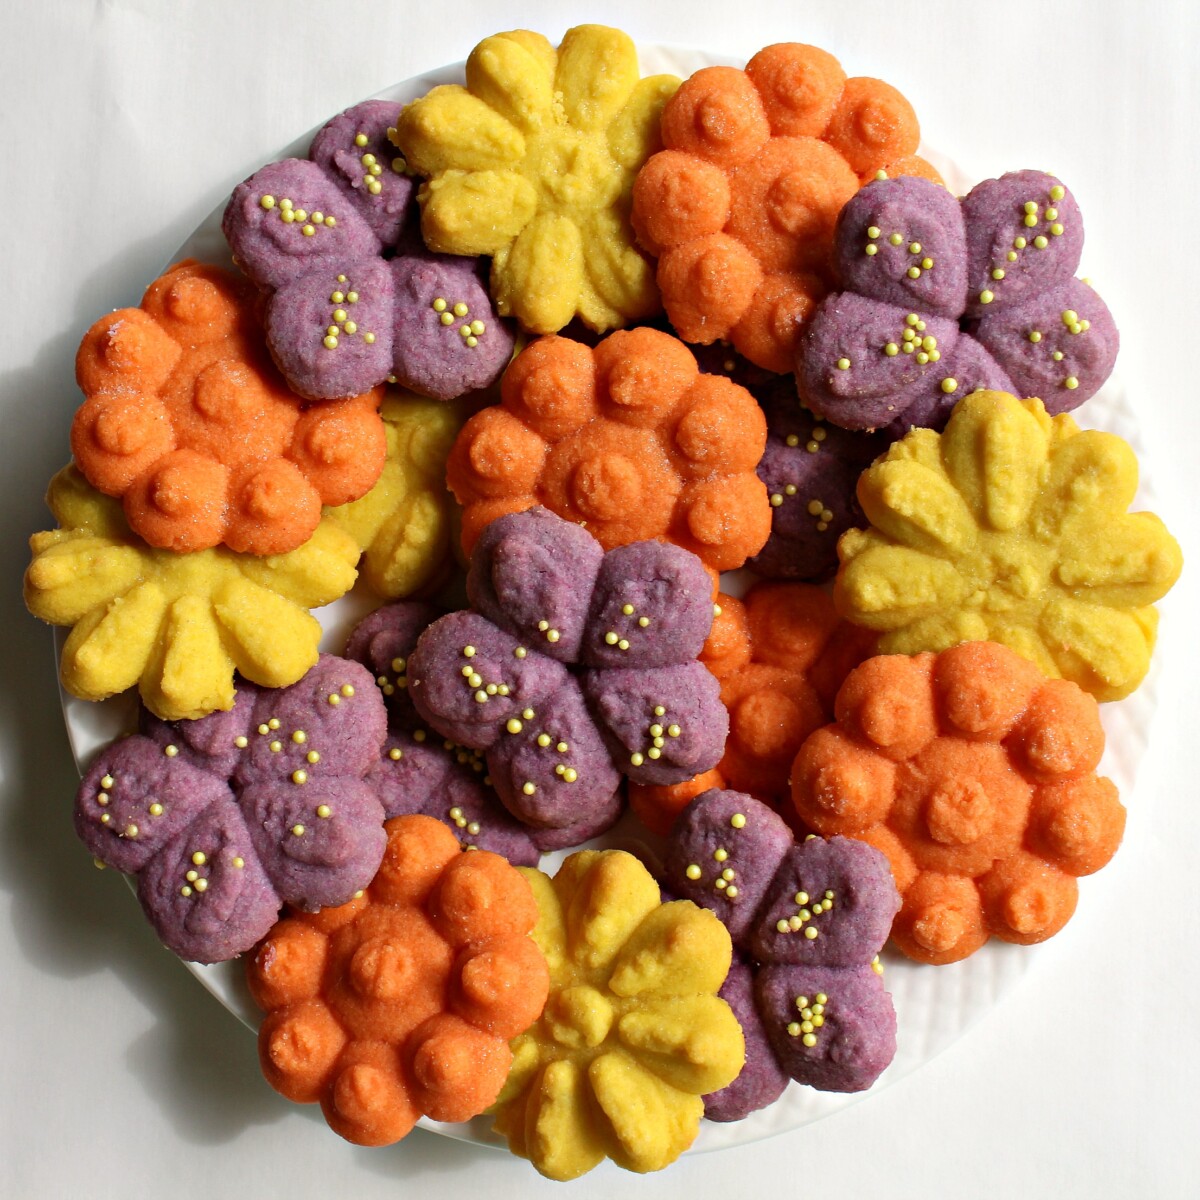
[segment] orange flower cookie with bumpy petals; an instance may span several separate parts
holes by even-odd
[[[538,338],[513,361],[501,381],[502,405],[485,409],[468,421],[449,456],[447,483],[464,508],[463,545],[468,554],[483,526],[498,516],[539,505],[586,527],[606,550],[640,540],[662,538],[693,552],[713,571],[736,569],[761,548],[770,534],[771,514],[765,487],[754,472],[766,444],[766,419],[751,394],[725,377],[701,374],[688,347],[664,332],[643,328],[610,334],[593,349],[563,337]]]
[[[458,404],[434,401],[403,390],[387,395],[381,410],[387,441],[387,457],[380,479],[365,496],[348,504],[326,509],[325,515],[348,531],[363,550],[361,574],[375,592],[389,599],[403,599],[438,586],[452,566],[451,531],[453,500],[445,486],[446,460],[463,420]]]
[[[25,601],[32,614],[54,625],[73,626],[61,654],[61,678],[66,691],[86,700],[102,700],[137,684],[146,707],[163,720],[194,719],[234,704],[234,669],[253,682],[271,688],[293,685],[317,662],[320,624],[305,610],[333,602],[349,590],[355,581],[358,547],[351,536],[328,520],[321,522],[310,539],[294,551],[264,559],[219,548],[180,555],[150,547],[130,532],[118,503],[94,490],[72,466],[53,478],[46,500],[61,529],[34,534],[30,543],[34,558],[25,576]]]
[[[71,431],[72,452],[84,476],[102,492],[121,499],[131,528],[152,546],[185,553],[224,544],[237,551],[257,555],[283,554],[307,542],[318,525],[322,504],[339,505],[361,497],[378,480],[387,453],[377,391],[346,400],[307,404],[289,390],[269,358],[253,311],[250,285],[215,267],[184,261],[152,283],[139,308],[119,310],[97,321],[85,335],[76,358],[76,376],[87,398],[76,414]]]
[[[931,165],[915,156],[920,134],[916,117],[906,98],[885,82],[863,77],[847,79],[835,57],[815,47],[785,42],[760,50],[742,71],[729,67],[707,67],[690,76],[666,105],[662,119],[663,151],[648,160],[634,185],[632,219],[640,244],[659,258],[657,279],[671,323],[685,340],[705,344],[728,338],[750,361],[778,373],[790,373],[798,328],[832,284],[830,254],[837,213],[865,181],[886,175],[918,175],[941,182]]]
[[[721,698],[730,715],[730,734],[718,769],[730,789],[747,792],[776,807],[787,797],[792,759],[807,736],[832,718],[834,696],[849,672],[874,651],[875,635],[841,620],[828,593],[804,583],[762,582],[751,589],[742,602],[721,596],[722,619],[737,627],[729,639],[745,647],[744,656],[706,663],[721,682]]]
[[[588,327],[601,332],[651,315],[660,309],[653,269],[636,247],[628,216],[630,190],[636,170],[660,145],[658,130],[662,105],[680,83],[673,75],[639,78],[636,49],[626,34],[597,24],[571,28],[556,51],[542,35],[520,30],[488,37],[474,49],[466,64],[466,86],[441,86],[404,108],[391,135],[413,172],[428,177],[419,192],[424,240],[429,248],[442,253],[492,256],[491,291],[501,315],[515,315],[527,329],[540,333],[556,332],[577,315]]]
[[[1183,565],[1179,545],[1153,513],[1127,513],[1137,488],[1138,464],[1128,444],[1114,434],[1080,430],[1069,415],[1048,416],[1040,399],[1018,400],[1004,392],[978,391],[959,402],[943,434],[915,428],[860,477],[857,496],[872,528],[847,531],[838,544],[842,562],[834,591],[839,610],[854,623],[881,631],[880,653],[936,651],[967,640],[991,640],[1010,646],[1050,675],[1070,679],[1101,700],[1121,699],[1135,689],[1147,672],[1158,622],[1153,606],[1173,585]]]
[[[729,712],[730,728],[723,757],[715,770],[673,786],[630,785],[630,806],[649,829],[665,836],[689,800],[712,787],[744,791],[777,809],[789,795],[789,773],[797,751],[810,733],[833,718],[834,696],[850,671],[874,652],[876,634],[840,620],[830,595],[812,584],[764,581],[755,585],[742,600],[719,594],[713,628],[700,659],[721,684],[721,701]]]
[[[254,999],[266,1014],[259,1033],[260,1062],[267,1081],[284,1096],[299,1103],[320,1102],[330,1128],[359,1145],[388,1145],[406,1136],[422,1113],[438,1121],[465,1122],[492,1104],[506,1079],[513,1056],[507,1044],[540,1016],[548,992],[547,963],[530,935],[539,914],[528,884],[502,857],[485,851],[465,853],[447,826],[429,816],[411,815],[387,821],[388,843],[378,875],[363,895],[341,907],[287,917],[278,923],[249,959],[247,977]]]
[[[972,641],[935,654],[879,656],[868,660],[850,674],[836,697],[837,723],[819,729],[804,742],[792,769],[792,797],[801,822],[824,836],[841,834],[868,842],[887,855],[904,903],[892,927],[892,938],[906,956],[940,965],[966,958],[993,936],[1015,944],[1037,944],[1059,931],[1075,911],[1079,877],[1105,866],[1121,841],[1126,816],[1113,783],[1094,774],[1105,744],[1096,701],[1072,682],[1047,678],[1014,651],[995,643]]]
[[[717,996],[730,967],[732,948],[729,933],[714,914],[685,900],[662,904],[659,888],[642,863],[626,852],[580,851],[566,860],[553,880],[531,868],[520,869],[532,885],[540,914],[534,935],[550,966],[550,995],[540,1021],[513,1042],[513,1070],[496,1106],[495,1130],[507,1137],[512,1152],[530,1159],[540,1174],[559,1180],[575,1179],[608,1157],[625,1169],[646,1173],[666,1167],[693,1143],[704,1108],[702,1096],[727,1085],[742,1069],[746,1050],[742,1031],[728,1004]]]

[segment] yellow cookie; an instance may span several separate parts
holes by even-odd
[[[54,476],[46,500],[61,528],[32,535],[33,560],[25,576],[25,601],[32,614],[52,624],[73,627],[62,652],[62,684],[73,696],[99,701],[137,684],[146,707],[164,720],[190,719],[233,706],[233,671],[264,687],[284,687],[296,682],[317,662],[320,625],[305,609],[333,602],[353,586],[359,549],[351,536],[334,523],[322,519],[309,541],[288,553],[260,558],[219,547],[181,555],[151,547],[130,531],[118,502],[95,491],[72,465]]]
[[[487,38],[474,49],[466,65],[466,85],[439,86],[404,109],[391,136],[414,172],[427,177],[419,192],[424,240],[430,249],[444,253],[493,256],[491,290],[499,310],[538,334],[556,332],[577,315],[591,328],[601,332],[649,316],[660,308],[653,267],[636,248],[628,216],[633,179],[645,159],[661,147],[658,130],[661,109],[680,84],[674,76],[639,77],[635,46],[625,33],[596,24],[569,29],[557,51],[539,34],[516,30]]]
[[[495,1109],[495,1130],[505,1135],[513,1152],[530,1159],[540,1174],[559,1180],[576,1179],[608,1156],[627,1170],[656,1171],[672,1163],[694,1140],[703,1111],[703,1095],[728,1085],[740,1072],[746,1055],[742,1030],[727,1003],[716,995],[729,969],[732,951],[728,931],[712,913],[683,900],[662,904],[658,885],[635,856],[616,850],[578,852],[565,861],[553,881],[533,868],[523,868],[539,906],[539,922],[533,934],[550,967],[550,993],[541,1020],[512,1043],[514,1065]]]
[[[381,410],[387,441],[387,459],[379,481],[362,499],[325,511],[325,515],[353,536],[364,553],[360,572],[374,591],[389,599],[402,599],[436,586],[452,564],[452,517],[456,506],[445,484],[446,459],[464,418],[459,405],[434,401],[403,390],[389,394]]]
[[[840,541],[835,598],[842,614],[857,624],[881,631],[880,654],[935,652],[964,641],[987,640],[1003,643],[1037,664],[1046,674],[1071,680],[1101,700],[1121,699],[1135,689],[1147,672],[1158,620],[1153,606],[1177,580],[1183,562],[1179,546],[1156,515],[1126,512],[1137,490],[1138,464],[1128,444],[1114,434],[1080,430],[1070,415],[1047,416],[1040,399],[1019,400],[1003,392],[979,391],[959,402],[943,434],[914,429],[860,477],[858,497],[872,528],[847,532]]]

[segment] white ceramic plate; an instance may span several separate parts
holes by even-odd
[[[965,961],[944,967],[922,966],[891,952],[885,953],[885,982],[894,999],[899,1021],[898,1052],[892,1064],[869,1092],[853,1094],[821,1093],[793,1082],[778,1102],[736,1123],[703,1122],[691,1154],[752,1142],[805,1125],[875,1093],[932,1059],[999,1004],[1003,997],[1054,945],[1025,948],[993,941]],[[1155,706],[1157,670],[1130,698],[1101,708],[1108,743],[1101,770],[1113,780],[1128,803]],[[97,705],[63,694],[63,708],[69,739],[81,774],[97,749],[136,726],[136,697],[127,694]],[[252,1030],[257,1030],[260,1015],[247,990],[240,962],[211,965],[184,964],[209,991]],[[1143,459],[1139,429],[1124,389],[1114,377],[1081,411],[1081,421],[1089,426],[1121,435]],[[676,47],[644,46],[639,49],[643,74],[672,73],[685,77],[707,65],[742,64],[722,56]],[[340,654],[349,630],[379,599],[356,592],[316,612],[325,630],[321,649]],[[181,245],[171,261],[186,257],[233,267],[220,226],[223,202]],[[462,63],[402,82],[376,97],[405,103],[422,95],[435,85],[462,81]],[[659,843],[629,814],[601,842],[632,850],[653,862]],[[490,1131],[490,1118],[483,1117],[459,1125],[420,1120],[421,1127],[457,1139],[499,1147],[505,1143]],[[948,160],[921,147],[958,193],[969,186]],[[315,130],[280,151],[277,157],[305,156]],[[565,854],[546,855],[541,866],[551,874]],[[723,580],[724,590],[740,595],[740,579]],[[1154,508],[1147,488],[1143,485],[1138,507]],[[1084,882],[1082,903],[1087,903],[1088,882]],[[60,650],[66,633],[57,630]]]

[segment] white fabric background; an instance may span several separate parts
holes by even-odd
[[[808,0],[730,5],[707,2],[509,3],[84,0],[0,1],[0,260],[7,306],[0,324],[3,686],[0,690],[0,1013],[0,1196],[391,1196],[426,1187],[448,1196],[550,1194],[525,1162],[418,1132],[391,1150],[356,1149],[327,1132],[317,1114],[286,1104],[259,1077],[252,1039],[156,942],[116,873],[94,871],[69,827],[75,778],[59,716],[49,633],[25,615],[18,591],[28,533],[49,524],[39,496],[67,455],[68,420],[78,401],[71,365],[80,334],[104,310],[134,302],[186,234],[240,180],[325,117],[418,70],[461,59],[483,35],[522,25],[556,38],[580,20],[616,23],[642,41],[699,45],[742,57],[775,40],[813,41],[835,53],[852,74],[875,74],[901,87],[918,110],[926,139],[979,178],[1031,165],[1055,170],[1074,188],[1088,223],[1084,268],[1106,294],[1124,335],[1119,367],[1141,419],[1160,508],[1192,563],[1163,609],[1161,704],[1131,808],[1126,844],[1110,868],[1083,885],[1080,912],[1021,987],[955,1046],[914,1076],[817,1125],[755,1145],[685,1160],[645,1180],[606,1165],[572,1187],[571,1195],[714,1196],[776,1191],[815,1197],[1193,1197],[1200,1194],[1195,1083],[1200,1066],[1195,725],[1200,718],[1199,659],[1187,612],[1197,612],[1197,389],[1192,360],[1200,317],[1192,271],[1200,232],[1196,159],[1200,12],[1192,0],[1067,0],[1038,4]]]

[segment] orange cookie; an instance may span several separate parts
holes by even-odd
[[[277,924],[248,962],[248,983],[257,1004],[267,1013],[259,1033],[260,1062],[268,1083],[288,1098],[301,1103],[320,1102],[331,1129],[360,1145],[387,1145],[405,1136],[423,1113],[439,1121],[464,1121],[482,1112],[495,1101],[513,1063],[508,1041],[524,1031],[540,1016],[550,987],[546,960],[530,936],[539,915],[529,884],[499,856],[485,851],[463,853],[452,831],[434,818],[414,814],[387,821],[388,844],[378,875],[364,894],[339,908],[288,917]]]
[[[750,393],[723,377],[701,374],[688,347],[666,333],[643,328],[611,334],[593,349],[558,335],[535,340],[512,363],[502,379],[502,405],[483,410],[466,423],[448,461],[448,484],[464,508],[463,543],[468,554],[482,527],[498,516],[539,505],[587,527],[606,550],[640,540],[662,537],[696,554],[713,571],[735,569],[764,546],[772,519],[765,489],[755,472],[766,443],[765,417]]]
[[[665,149],[649,159],[634,183],[632,221],[641,245],[658,257],[657,281],[671,322],[684,340],[706,344],[725,337],[751,361],[778,373],[790,372],[797,329],[830,287],[832,231],[839,211],[862,184],[883,174],[916,174],[941,182],[934,168],[914,155],[920,138],[916,116],[906,99],[886,82],[868,78],[847,79],[836,59],[816,47],[784,42],[760,50],[742,71],[729,67],[708,67],[693,74],[666,104],[660,125]]]
[[[119,310],[97,321],[83,338],[76,359],[76,377],[87,398],[75,416],[70,437],[76,462],[90,483],[104,493],[121,499],[131,528],[152,546],[185,553],[222,544],[255,556],[285,553],[306,542],[317,526],[323,504],[340,505],[362,496],[379,478],[387,451],[378,390],[346,400],[308,404],[289,391],[266,353],[248,285],[220,269],[188,261],[174,266],[150,286],[139,308]]]
[[[1113,783],[1094,774],[1105,744],[1096,701],[1071,682],[1043,677],[1035,666],[1001,644],[972,641],[935,654],[877,656],[851,672],[836,698],[836,723],[817,730],[803,744],[792,768],[792,798],[801,821],[822,835],[844,834],[873,844],[887,855],[905,902],[892,928],[893,941],[911,958],[940,965],[967,957],[993,936],[1019,945],[1041,942],[1060,930],[1075,910],[1078,878],[1107,864],[1124,834],[1125,812]]]

